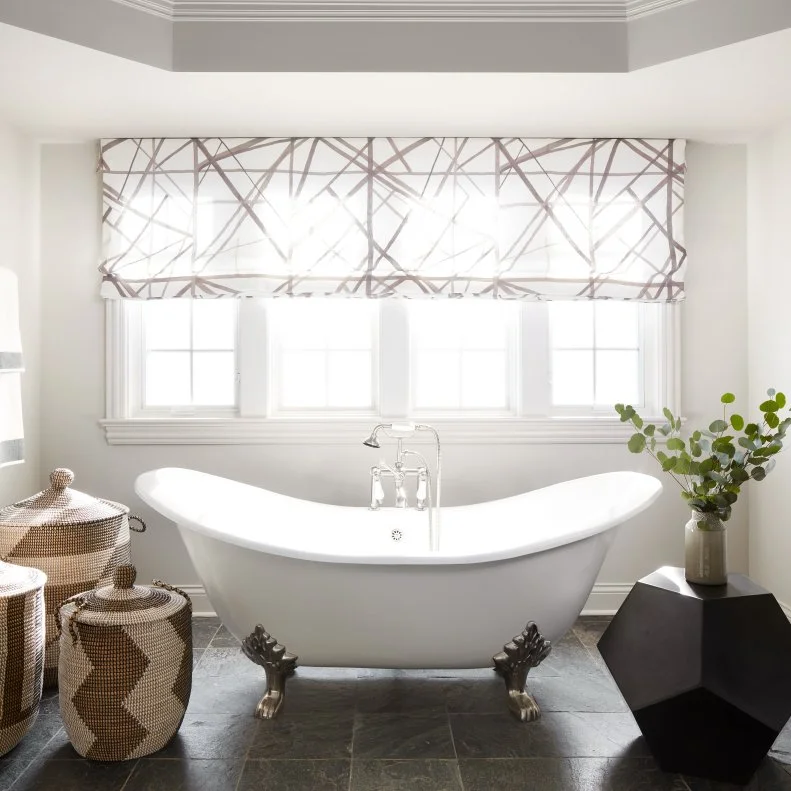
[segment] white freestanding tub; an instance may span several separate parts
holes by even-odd
[[[260,623],[305,665],[413,668],[470,668],[491,665],[492,655],[532,620],[550,642],[560,639],[579,616],[619,526],[658,498],[662,487],[657,478],[633,472],[615,472],[574,480],[497,501],[442,509],[439,552],[428,551],[428,514],[410,510],[334,506],[296,499],[190,469],[166,468],[143,473],[136,481],[136,491],[147,504],[177,524],[194,566],[220,619],[241,640]]]

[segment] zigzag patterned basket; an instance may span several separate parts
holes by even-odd
[[[135,520],[141,525],[137,532],[145,531],[145,525],[139,517],[129,515],[129,509],[123,504],[97,498],[70,488],[75,476],[70,469],[58,468],[50,474],[51,487],[32,497],[0,509],[0,557],[9,562],[42,570],[48,576],[44,591],[46,628],[46,651],[44,669],[44,687],[56,685],[58,677],[58,610],[66,599],[99,585],[110,584],[114,570],[120,565],[130,563],[130,520]]]
[[[0,756],[4,755],[16,746],[35,722],[41,697],[44,657],[44,601],[43,588],[47,577],[39,570],[0,562],[0,701]]]
[[[115,570],[113,585],[85,593],[65,603],[60,610],[61,627],[59,670],[60,710],[66,731],[76,751],[85,758],[107,761],[130,760],[154,753],[164,747],[177,732],[185,714],[191,692],[192,666],[191,602],[187,594],[155,580],[154,587],[135,586],[136,569],[128,564]]]

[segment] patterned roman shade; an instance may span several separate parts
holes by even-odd
[[[133,298],[249,296],[429,297],[474,297],[539,300],[606,299],[677,301],[683,299],[686,255],[683,239],[685,141],[644,139],[410,138],[176,138],[104,140],[101,144],[104,250],[101,266],[103,297]]]

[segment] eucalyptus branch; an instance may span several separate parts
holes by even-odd
[[[728,519],[744,483],[763,480],[775,465],[774,456],[782,450],[786,432],[791,426],[791,417],[778,415],[786,406],[786,395],[771,389],[766,392],[769,398],[759,405],[762,416],[760,423],[749,423],[739,414],[728,415],[728,405],[735,403],[735,396],[729,392],[722,396],[723,418],[712,422],[707,429],[692,432],[686,440],[681,437],[681,419],[666,408],[662,410],[668,423],[658,428],[653,424],[646,424],[631,405],[616,404],[615,408],[622,422],[630,422],[636,430],[628,442],[628,449],[634,453],[647,452],[682,489],[682,496],[694,511],[715,514],[724,521]],[[665,438],[667,450],[655,451],[658,434]]]

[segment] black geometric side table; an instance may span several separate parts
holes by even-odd
[[[598,642],[597,646],[661,769],[733,783],[747,783],[791,715],[791,625],[773,595],[743,575],[729,574],[727,586],[704,586],[687,583],[682,568],[664,567],[638,581]]]

